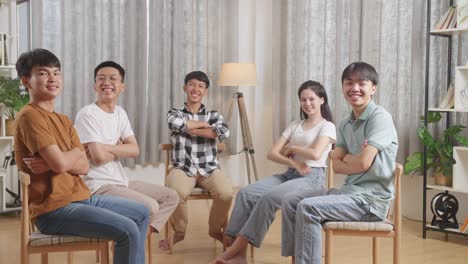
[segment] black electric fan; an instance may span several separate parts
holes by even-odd
[[[456,217],[457,212],[459,207],[457,199],[452,195],[448,193],[437,193],[433,198],[431,202],[431,209],[434,215],[431,224],[440,228],[441,229],[451,228],[458,229],[459,227]]]

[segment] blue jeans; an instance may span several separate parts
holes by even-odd
[[[324,190],[294,193],[285,197],[282,207],[282,256],[289,256],[295,255],[295,264],[320,264],[322,255],[322,223],[325,221],[380,221],[381,219],[371,213],[368,204],[363,203],[360,199],[355,196],[341,194],[340,189],[332,189],[327,192]]]
[[[307,189],[323,189],[324,175],[324,168],[312,168],[311,172],[304,176],[297,173],[295,169],[290,168],[284,173],[271,176],[249,185],[241,189],[237,195],[235,205],[228,225],[225,233],[234,237],[238,235],[242,235],[252,244],[259,248],[269,228],[274,219],[276,211],[281,208],[283,197],[289,193]]]
[[[145,246],[146,233],[149,222],[149,212],[146,207],[136,202],[113,196],[94,195],[89,199],[72,203],[48,213],[39,216],[36,221],[35,224],[40,231],[45,234],[56,235],[70,235],[106,239],[115,241],[114,258],[114,264],[145,264]]]

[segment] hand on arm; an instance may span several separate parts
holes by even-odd
[[[193,136],[198,136],[206,138],[215,139],[219,136],[218,135],[211,127],[209,128],[200,128],[189,130],[188,129],[187,133]]]
[[[201,121],[190,120],[186,121],[187,126],[187,130],[190,131],[195,129],[199,129],[210,128],[211,130],[211,125],[207,122]]]
[[[51,170],[49,166],[44,159],[42,159],[39,155],[35,157],[33,156],[32,156],[29,158],[23,158],[23,160],[27,166],[33,173],[38,174],[44,173],[49,171]]]
[[[302,147],[300,146],[292,146],[288,148],[288,151],[295,154],[298,154],[310,160],[319,160],[322,156],[323,154],[326,150],[330,143],[334,143],[335,140],[334,140],[327,136],[320,136],[309,146]]]
[[[277,163],[286,165],[295,168],[302,176],[308,173],[312,170],[305,163],[300,161],[296,161],[292,159],[293,154],[287,146],[282,154],[282,149],[288,144],[288,140],[282,135],[279,140],[274,144],[268,153],[267,156],[268,159]],[[288,157],[288,155],[292,157]]]
[[[86,144],[88,156],[92,162],[96,165],[102,165],[107,163],[118,158],[133,158],[139,156],[139,147],[135,136],[129,136],[122,141],[119,140],[116,145],[97,143],[99,142],[94,142]]]
[[[334,169],[336,173],[345,174],[349,175],[358,173],[363,172],[368,170],[372,164],[375,157],[378,152],[377,148],[371,145],[367,145],[367,142],[364,142],[362,151],[358,153],[353,155],[348,153],[342,148],[338,148],[333,151],[330,155],[333,161]]]
[[[49,168],[56,173],[61,173],[68,172],[79,175],[86,174],[89,170],[89,164],[87,161],[85,152],[80,150],[78,147],[73,148],[72,150],[63,152],[57,145],[51,145],[38,151],[41,159],[43,159]],[[45,164],[43,164],[39,170],[45,170]],[[42,161],[35,160],[36,165]]]

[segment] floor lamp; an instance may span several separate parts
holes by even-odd
[[[238,153],[245,152],[245,159],[249,185],[252,181],[258,181],[258,176],[257,169],[254,155],[255,151],[253,146],[251,133],[246,112],[246,109],[244,101],[244,96],[242,92],[235,92],[230,101],[228,113],[226,121],[229,121],[231,117],[234,103],[234,101],[237,101],[239,112],[240,122],[243,141],[243,149]],[[251,63],[224,63],[221,67],[218,83],[219,86],[256,86],[256,71],[255,64]],[[252,178],[251,171],[253,169],[253,176]]]

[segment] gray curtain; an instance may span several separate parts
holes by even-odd
[[[159,143],[168,142],[166,114],[170,107],[177,107],[182,105],[185,98],[182,87],[185,74],[193,70],[206,71],[213,84],[206,100],[208,105],[223,112],[231,91],[217,88],[216,81],[220,65],[226,59],[231,59],[235,56],[223,50],[227,34],[223,33],[231,26],[229,22],[236,17],[226,15],[226,9],[233,6],[225,1],[207,0],[192,1],[174,0],[149,1],[145,0],[110,0],[88,1],[60,0],[31,0],[32,36],[32,48],[40,47],[49,49],[61,59],[64,82],[64,90],[57,102],[57,111],[66,114],[73,120],[79,109],[95,100],[93,88],[93,74],[95,66],[105,60],[113,60],[121,64],[126,70],[126,90],[121,96],[119,104],[126,110],[140,145],[141,154],[136,160],[137,164],[155,163],[160,161]],[[132,165],[135,161],[128,161],[126,165]]]
[[[291,0],[287,2],[287,16],[282,18],[287,28],[285,33],[286,39],[283,49],[284,66],[280,70],[285,73],[284,78],[274,88],[274,104],[280,106],[275,109],[274,135],[276,139],[291,120],[299,119],[299,105],[296,91],[302,82],[311,79],[321,82],[326,88],[336,125],[350,112],[341,92],[341,73],[348,64],[355,61],[365,61],[373,65],[379,74],[380,80],[374,100],[385,108],[392,114],[398,133],[400,144],[398,162],[404,162],[406,156],[412,152],[421,149],[416,136],[416,129],[419,125],[419,116],[423,114],[424,96],[426,17],[426,1],[384,0],[333,0],[329,1],[311,0]],[[442,98],[447,87],[443,81],[446,75],[446,40],[439,38],[431,38],[431,68],[430,75],[431,83],[430,104],[433,108]],[[465,64],[467,59],[467,49],[457,48],[462,41],[466,44],[466,33],[459,38],[454,38],[455,51],[452,59],[454,65]],[[436,23],[447,7],[449,1],[432,1],[432,25]]]

